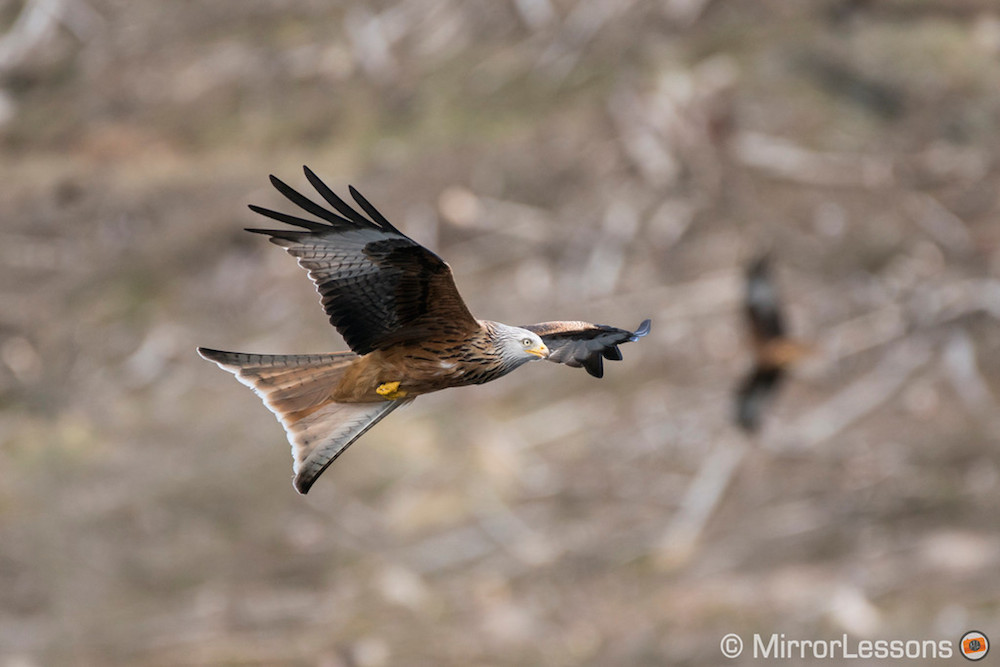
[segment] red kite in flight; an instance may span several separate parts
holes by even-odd
[[[503,376],[527,362],[541,359],[583,368],[596,378],[603,376],[603,359],[620,360],[619,344],[636,340],[649,332],[648,319],[634,331],[582,322],[550,322],[519,327],[474,318],[456,289],[450,267],[443,260],[399,231],[352,186],[349,192],[366,217],[342,200],[309,169],[304,167],[306,178],[333,210],[323,207],[271,175],[272,185],[297,206],[324,222],[319,222],[251,205],[252,211],[301,229],[293,230],[247,230],[268,235],[271,242],[285,248],[309,274],[316,287],[327,315],[352,352],[307,355],[266,355],[229,352],[199,348],[200,356],[235,374],[238,380],[254,389],[283,425],[293,451],[294,488],[305,495],[321,473],[351,444],[394,409],[419,395],[451,387],[485,383]]]
[[[754,261],[746,271],[745,313],[754,351],[755,364],[736,389],[736,419],[741,428],[748,432],[754,432],[759,428],[764,408],[773,398],[784,379],[787,369],[813,351],[809,345],[787,337],[783,312],[778,293],[771,274],[769,258],[765,255]]]

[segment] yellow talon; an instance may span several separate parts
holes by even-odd
[[[394,400],[403,398],[407,395],[407,391],[399,391],[400,381],[392,381],[394,382],[381,383],[376,389],[376,393],[384,397],[389,400]]]

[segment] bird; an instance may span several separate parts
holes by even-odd
[[[447,388],[492,382],[530,361],[543,360],[585,369],[592,377],[603,377],[603,360],[622,360],[619,344],[636,341],[651,331],[648,318],[633,331],[581,321],[555,321],[519,326],[474,318],[458,292],[449,264],[396,228],[353,185],[348,188],[358,210],[343,200],[306,166],[304,176],[329,207],[323,206],[271,175],[270,182],[288,200],[316,220],[250,205],[253,212],[298,229],[246,229],[264,235],[295,258],[314,283],[328,318],[351,351],[300,355],[252,354],[198,347],[198,353],[253,389],[282,424],[293,454],[293,487],[306,495],[319,476],[354,442],[394,410],[421,395]]]
[[[752,433],[759,430],[765,408],[772,400],[783,383],[789,368],[804,357],[812,353],[812,347],[808,344],[788,337],[781,301],[772,274],[770,257],[764,253],[750,263],[746,271],[746,284],[744,300],[744,311],[754,356],[754,365],[738,384],[735,391],[735,417],[738,425],[746,432]]]

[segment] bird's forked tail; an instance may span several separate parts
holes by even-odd
[[[240,382],[252,388],[282,423],[292,448],[293,460],[294,486],[299,493],[305,494],[323,471],[349,446],[376,423],[406,400],[371,403],[340,403],[333,401],[332,394],[346,370],[358,356],[350,352],[308,355],[267,355],[227,352],[198,347],[201,356],[235,375]]]

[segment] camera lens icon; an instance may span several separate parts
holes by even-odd
[[[976,661],[983,659],[987,654],[989,650],[989,642],[987,638],[983,633],[976,631],[971,631],[964,634],[961,639],[960,646],[961,653],[967,660]]]
[[[740,636],[734,633],[729,633],[722,638],[720,645],[721,653],[727,658],[734,659],[740,656],[743,650],[743,642]]]

